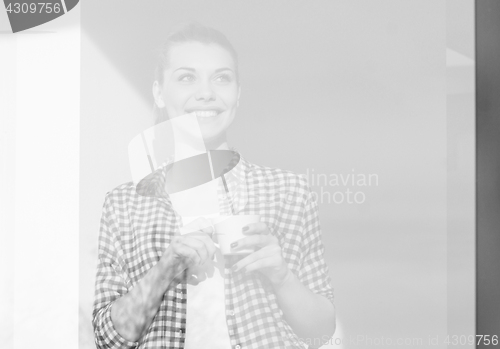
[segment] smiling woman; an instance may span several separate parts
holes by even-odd
[[[189,113],[195,113],[208,149],[217,149],[226,142],[225,132],[234,119],[240,93],[240,87],[237,81],[236,62],[228,50],[217,43],[207,43],[193,41],[189,42],[179,43],[168,48],[169,52],[165,56],[169,59],[168,64],[163,63],[164,70],[160,73],[153,85],[153,92],[156,106],[162,111],[163,115],[171,119]]]
[[[126,183],[108,193],[104,204],[99,241],[99,260],[93,316],[95,342],[99,348],[236,348],[307,348],[306,343],[320,344],[329,341],[335,330],[335,314],[332,289],[324,256],[317,205],[305,179],[291,172],[251,164],[227,145],[226,132],[235,117],[240,92],[236,53],[222,33],[198,24],[190,24],[179,28],[169,36],[162,52],[152,93],[159,112],[158,129],[163,125],[183,125],[183,132],[192,136],[174,139],[175,147],[183,150],[181,157],[176,150],[173,162],[165,163],[152,171],[140,184]],[[216,202],[217,214],[182,214],[175,199],[190,189],[173,194],[168,189],[208,168],[212,177],[194,189],[212,188],[223,192],[222,201],[227,200],[231,191],[237,192],[225,178],[236,177],[241,197],[234,196],[229,207]],[[294,200],[272,202],[257,200],[262,197],[278,195],[284,192],[293,194]],[[188,206],[196,206],[205,200],[203,190],[189,197]],[[202,155],[191,143],[202,137],[205,146]],[[222,247],[222,239],[234,234],[240,236]],[[197,159],[210,165],[196,167]],[[196,166],[176,166],[188,162]],[[222,178],[223,187],[214,177]]]

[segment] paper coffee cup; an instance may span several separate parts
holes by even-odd
[[[230,246],[233,243],[247,236],[242,233],[242,228],[249,224],[260,222],[260,215],[233,215],[235,216],[230,216],[214,224],[215,231],[221,252],[224,255],[237,255],[248,254],[254,252],[254,248],[232,250]]]

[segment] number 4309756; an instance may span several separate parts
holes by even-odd
[[[22,13],[61,13],[61,7],[59,3],[9,3],[6,9],[7,13],[17,13],[15,14]]]
[[[444,344],[453,346],[462,345],[489,345],[496,346],[499,344],[499,340],[498,335],[468,335],[470,336],[462,335],[449,335],[445,337]]]

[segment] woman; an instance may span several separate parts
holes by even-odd
[[[212,229],[206,219],[200,219],[181,227],[168,198],[139,196],[132,182],[122,185],[107,194],[104,205],[99,242],[99,262],[97,274],[93,321],[96,343],[99,348],[165,347],[172,348],[254,348],[305,348],[304,343],[326,342],[336,329],[333,295],[323,254],[317,208],[304,179],[290,172],[258,166],[247,162],[238,153],[238,159],[250,197],[242,213],[261,215],[261,222],[250,224],[243,229],[245,237],[231,246],[236,251],[250,247],[256,251],[241,258],[223,260],[211,237]],[[236,53],[224,35],[217,31],[197,24],[189,24],[178,29],[169,36],[162,51],[152,94],[165,121],[189,114],[196,117],[206,148],[210,150],[227,150],[226,131],[234,119],[241,91],[239,83]],[[219,263],[221,283],[208,287],[210,277],[188,277],[209,263]],[[282,193],[293,194],[293,200],[286,200]],[[278,199],[262,201],[262,197],[273,197]]]

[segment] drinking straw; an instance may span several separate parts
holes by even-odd
[[[226,181],[224,175],[225,174],[221,174],[221,178],[226,192],[226,195],[230,203],[231,210],[233,215],[236,215],[231,196],[230,196]]]
[[[208,151],[208,157],[209,163],[211,174],[212,180],[216,178],[213,177],[215,177],[213,168],[211,156],[210,151]]]
[[[140,133],[141,137],[147,156],[151,171],[152,172],[156,171],[155,170],[155,169],[152,158],[150,154],[149,149],[147,145],[147,143],[143,132]]]
[[[222,172],[221,177],[224,187],[226,193],[226,197],[228,198],[230,204],[231,210],[233,215],[237,215],[236,214],[231,196],[230,195],[228,187],[223,173]],[[214,174],[211,156],[210,151],[208,151],[208,155],[209,163],[212,177],[212,181],[214,178]]]

